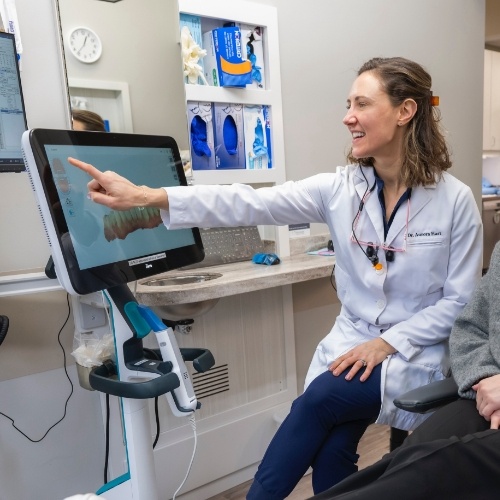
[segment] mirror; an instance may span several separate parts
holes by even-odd
[[[89,109],[98,113],[109,122],[111,132],[129,132],[154,135],[168,135],[174,137],[181,150],[188,150],[189,145],[184,85],[179,39],[179,12],[177,0],[114,0],[95,1],[81,0],[58,0],[68,79],[72,106]],[[102,55],[94,62],[82,62],[71,52],[69,40],[71,31],[78,27],[89,28],[98,36],[102,45]]]

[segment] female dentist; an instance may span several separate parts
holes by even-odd
[[[431,77],[419,64],[400,57],[371,59],[360,68],[347,99],[347,113],[343,120],[353,139],[346,167],[298,181],[256,190],[247,185],[179,187],[154,189],[134,184],[112,172],[103,172],[74,158],[68,161],[94,178],[87,184],[91,200],[117,210],[147,205],[161,209],[161,217],[168,228],[233,226],[265,224],[284,225],[301,222],[320,222],[328,224],[336,254],[335,280],[342,307],[330,333],[318,345],[307,375],[305,392],[294,401],[291,410],[268,447],[249,492],[247,499],[279,500],[288,496],[310,465],[313,469],[313,489],[317,495],[357,470],[357,443],[372,421],[411,431],[426,417],[398,410],[391,401],[400,394],[448,375],[448,339],[454,319],[468,301],[481,273],[482,249],[482,223],[471,189],[445,171],[452,167],[431,89]]]

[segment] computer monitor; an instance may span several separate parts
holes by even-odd
[[[0,172],[20,172],[25,170],[21,149],[21,137],[27,127],[26,115],[24,105],[14,34],[0,32]]]
[[[87,185],[91,177],[66,161],[70,156],[92,164],[99,169],[115,171],[136,184],[157,187],[187,185],[178,147],[174,139],[169,137],[144,135],[69,131],[65,130],[33,129],[23,133],[22,145],[27,167],[51,249],[57,276],[61,284],[69,293],[82,295],[109,288],[154,275],[203,260],[204,252],[198,229],[167,230],[161,220],[159,209],[136,208],[125,211],[115,211],[91,201],[87,196]]]

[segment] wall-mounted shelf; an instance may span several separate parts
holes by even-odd
[[[275,169],[261,170],[252,170],[242,169],[240,170],[197,170],[193,171],[193,184],[231,184],[235,183],[256,184],[277,184],[280,180],[280,174]]]
[[[219,102],[228,103],[250,104],[273,105],[275,98],[273,91],[269,90],[250,89],[230,88],[216,87],[204,85],[196,85],[186,84],[185,88],[187,101]]]
[[[179,12],[201,17],[202,32],[208,31],[229,21],[263,28],[263,40],[265,75],[265,84],[263,89],[249,87],[243,88],[233,88],[185,84],[186,102],[229,103],[247,105],[266,105],[270,108],[271,124],[272,169],[264,170],[237,169],[203,170],[193,170],[194,184],[226,184],[237,183],[260,184],[282,184],[286,179],[284,153],[280,66],[277,15],[276,7],[238,0],[220,0],[216,1],[196,0],[179,0]],[[287,243],[281,250],[286,251]]]

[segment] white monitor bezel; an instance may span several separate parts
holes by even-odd
[[[178,147],[174,139],[166,136],[153,136],[133,134],[102,133],[44,129],[33,129],[25,132],[22,138],[22,147],[27,169],[37,201],[39,210],[51,249],[56,275],[63,288],[72,294],[83,295],[159,274],[176,268],[194,264],[204,259],[204,252],[198,228],[189,229],[192,233],[193,244],[182,247],[165,250],[164,255],[150,254],[137,255],[139,263],[131,265],[129,258],[111,264],[88,269],[80,269],[70,238],[64,237],[68,230],[67,222],[61,218],[62,210],[56,207],[54,191],[50,184],[54,182],[53,173],[44,147],[52,145],[68,145],[113,147],[114,146],[156,148],[172,148],[179,185],[187,185]]]

